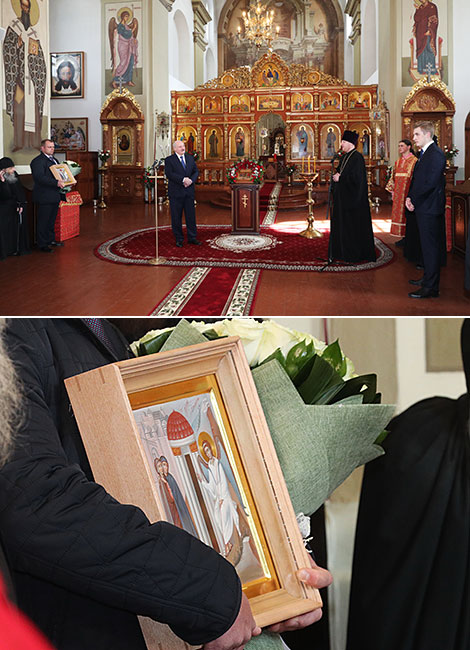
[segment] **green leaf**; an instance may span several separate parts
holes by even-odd
[[[309,374],[299,387],[298,385],[298,390],[303,399],[306,404],[316,404],[318,399],[329,389],[333,386],[344,383],[340,376],[328,362],[316,355]]]
[[[363,395],[364,403],[374,403],[376,396],[376,386],[377,378],[375,374],[368,374],[352,378],[345,382],[340,392],[338,393],[334,402],[338,401],[350,396],[359,394]]]
[[[360,395],[353,395],[345,398],[339,401],[335,401],[335,406],[342,405],[352,405],[363,404],[363,395],[359,394]]]
[[[336,341],[326,347],[324,351],[321,354],[321,358],[329,362],[336,371],[340,373],[343,363],[343,355],[337,339]]]
[[[384,429],[379,435],[375,441],[374,440],[374,444],[378,445],[382,445],[382,444],[386,438],[388,436],[389,432],[388,430]]]
[[[140,343],[139,356],[156,353],[160,351],[166,341],[169,337],[173,330],[169,330],[166,332],[164,332],[156,337],[144,343]]]
[[[222,336],[217,333],[214,329],[210,329],[202,333],[209,340],[215,340],[221,338],[226,338],[226,336]]]
[[[317,397],[315,404],[320,405],[326,405],[330,404],[334,402],[336,403],[335,397],[342,389],[344,382],[342,382],[332,386],[328,389],[322,394]]]
[[[313,341],[306,343],[305,341],[301,341],[290,349],[286,357],[285,369],[291,380],[294,381],[299,372],[307,362],[315,356],[315,351]]]

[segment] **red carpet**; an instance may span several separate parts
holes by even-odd
[[[261,271],[257,270],[247,269],[194,267],[182,279],[148,315],[155,316],[238,316],[249,315],[254,301]]]
[[[291,271],[313,271],[340,272],[376,269],[392,261],[395,253],[385,244],[375,237],[377,261],[356,264],[336,263],[325,268],[328,251],[328,232],[322,238],[310,240],[300,236],[296,233],[283,231],[274,226],[270,228],[262,227],[259,237],[237,235],[229,237],[231,230],[230,226],[210,226],[200,225],[198,229],[198,237],[203,242],[201,246],[184,245],[182,249],[175,246],[170,226],[159,227],[159,254],[166,259],[165,265],[178,266],[224,267],[239,269],[267,269]],[[95,250],[95,254],[102,259],[123,264],[148,264],[155,254],[155,236],[153,228],[147,228],[120,235],[99,245]]]

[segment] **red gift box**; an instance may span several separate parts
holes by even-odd
[[[80,218],[79,216],[80,206],[83,202],[78,191],[71,191],[66,196],[66,201],[60,201],[58,213],[55,223],[55,237],[56,241],[63,241],[79,235],[80,229]]]

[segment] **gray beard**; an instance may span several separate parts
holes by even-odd
[[[11,451],[15,434],[21,424],[23,416],[23,410],[24,399],[22,395],[20,385],[15,372],[13,364],[8,355],[4,335],[6,327],[5,319],[1,317],[0,322],[0,467],[6,462]]]
[[[12,173],[6,173],[5,171],[4,176],[4,178],[6,182],[11,184],[14,183],[18,182],[18,178],[14,172]]]

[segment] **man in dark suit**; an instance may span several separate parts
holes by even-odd
[[[52,246],[63,246],[63,242],[56,242],[55,239],[54,227],[60,202],[63,197],[61,191],[65,185],[64,181],[57,181],[54,177],[50,169],[52,165],[58,164],[58,162],[54,157],[54,142],[48,139],[41,140],[41,152],[37,157],[33,159],[30,165],[34,181],[33,194],[33,200],[37,206],[37,221],[36,230],[38,247],[43,252],[52,252]]]
[[[434,131],[434,126],[432,122],[421,122],[415,126],[413,136],[414,143],[420,148],[420,157],[415,166],[406,204],[408,210],[416,212],[416,216],[423,255],[424,272],[423,279],[409,281],[420,288],[408,294],[412,298],[426,298],[439,297],[440,260],[443,243],[445,200],[445,156],[443,152],[433,141]]]
[[[198,245],[202,242],[197,241],[197,234],[194,201],[195,193],[194,185],[199,173],[193,156],[185,154],[185,145],[182,140],[178,140],[173,143],[174,153],[165,159],[165,173],[168,179],[168,193],[170,204],[171,224],[177,247],[183,247],[182,213],[184,209],[187,232],[188,243]]]

